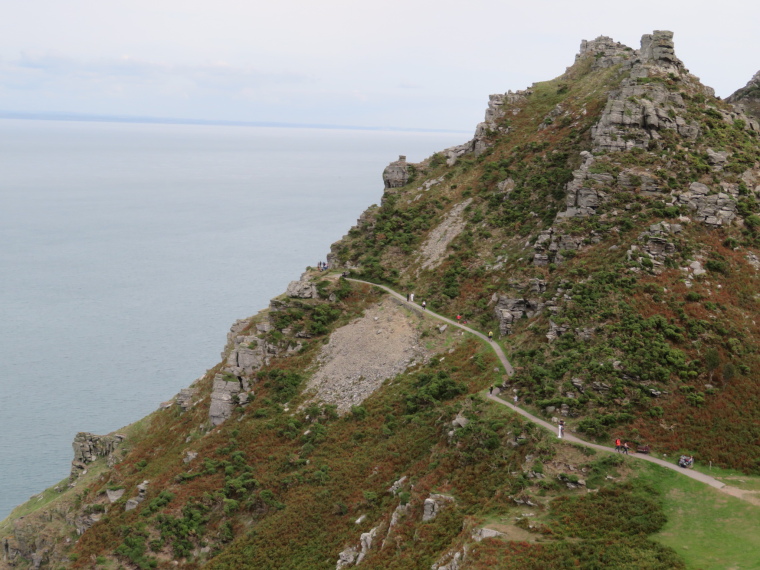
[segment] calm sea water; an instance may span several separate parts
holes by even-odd
[[[401,153],[416,161],[467,139],[467,135],[237,127],[51,122],[0,120],[0,520],[16,505],[67,476],[72,455],[71,442],[78,431],[108,433],[143,417],[217,363],[231,322],[258,312],[308,266],[324,260],[330,244],[341,237],[368,205],[379,202],[382,192],[381,169]]]

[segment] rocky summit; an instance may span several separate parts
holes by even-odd
[[[497,568],[744,568],[760,559],[759,533],[760,439],[760,74],[724,102],[678,59],[671,31],[644,34],[637,50],[604,36],[583,42],[571,66],[559,78],[492,96],[471,140],[412,164],[402,155],[382,172],[384,194],[330,250],[327,269],[308,268],[261,312],[232,324],[219,362],[157,411],[113,435],[78,434],[71,472],[59,485],[39,493],[0,524],[3,568],[413,569],[454,570]],[[676,466],[680,455],[694,458],[695,470]]]

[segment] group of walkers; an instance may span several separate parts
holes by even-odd
[[[414,301],[414,295],[415,295],[412,291],[411,293],[407,293],[407,302],[413,303]],[[426,310],[427,303],[424,299],[420,304],[421,308],[424,310]]]
[[[328,264],[325,262],[319,261],[317,265],[317,268],[320,272],[328,270],[329,268]]]
[[[629,454],[630,446],[628,442],[624,442],[619,438],[617,438],[615,442],[615,446],[616,452],[621,453],[628,455]]]

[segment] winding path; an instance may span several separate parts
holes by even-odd
[[[402,301],[411,309],[462,329],[489,343],[509,376],[514,375],[514,369],[501,348],[496,342],[490,342],[487,336],[475,330],[434,312],[428,309],[424,309],[413,302],[407,302],[404,296],[386,286],[351,278],[346,278],[350,281],[370,285],[382,289],[398,300]],[[684,469],[664,460],[647,455],[635,454],[630,456],[639,459],[655,463],[713,487],[731,495],[756,505],[760,504],[757,498],[735,487],[728,486],[713,477],[691,469]],[[527,419],[547,429],[556,434],[557,427],[548,422],[533,415],[519,407],[500,398],[496,395],[487,394],[489,399],[499,404],[506,406]],[[586,441],[576,436],[566,432],[564,436],[565,440],[598,450],[615,453],[615,449]]]

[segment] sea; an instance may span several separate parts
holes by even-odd
[[[467,133],[49,121],[0,119],[0,521],[17,505],[67,477],[73,455],[71,443],[78,431],[107,434],[142,418],[218,363],[231,323],[261,310],[305,270],[325,259],[331,243],[341,238],[366,208],[382,199],[382,168],[402,154],[415,162],[468,139]]]

